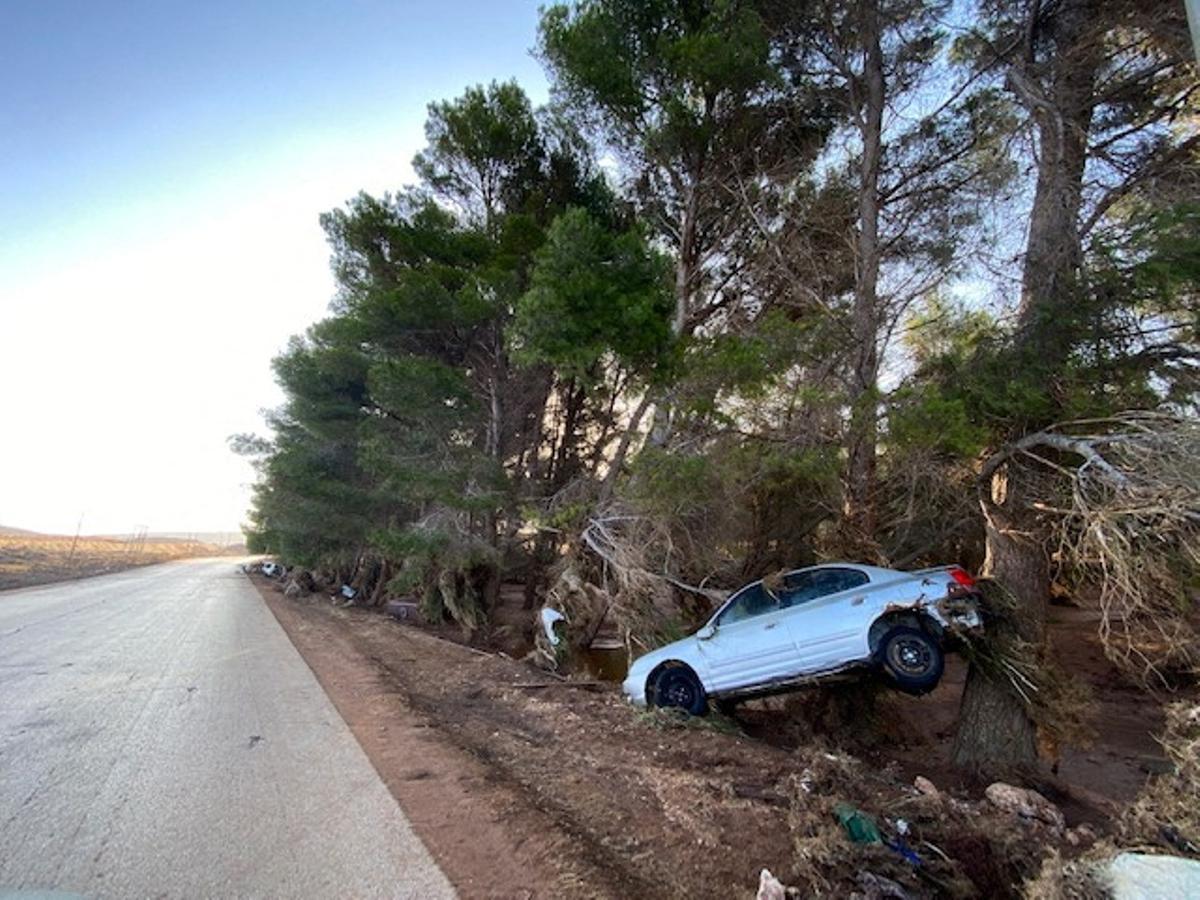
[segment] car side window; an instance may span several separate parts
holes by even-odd
[[[869,579],[866,574],[854,569],[833,568],[811,570],[794,573],[785,577],[784,603],[789,607],[803,604],[815,599],[855,588],[867,583]]]
[[[741,591],[736,597],[722,612],[717,620],[719,624],[727,625],[782,608],[780,599],[772,596],[764,589],[761,583],[755,583]]]

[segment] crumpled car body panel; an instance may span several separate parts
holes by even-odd
[[[839,677],[853,677],[873,664],[875,646],[883,630],[899,619],[912,619],[943,642],[981,630],[983,622],[970,576],[953,566],[907,572],[847,563],[831,563],[785,573],[775,583],[753,582],[734,593],[695,634],[636,658],[622,687],[634,705],[647,705],[648,678],[663,666],[686,665],[694,671],[709,696],[720,699],[776,693]]]

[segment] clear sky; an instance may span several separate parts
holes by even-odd
[[[545,78],[529,51],[535,37],[538,2],[293,0],[0,0],[0,525],[72,533],[82,513],[84,532],[235,530],[247,506],[252,469],[229,452],[225,439],[233,432],[263,430],[260,411],[281,402],[269,363],[288,338],[322,316],[334,289],[317,216],[363,189],[378,193],[411,181],[410,159],[422,147],[425,104],[455,96],[469,84],[516,77],[538,104],[546,99]]]

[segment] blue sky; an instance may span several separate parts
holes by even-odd
[[[378,192],[410,181],[409,160],[422,145],[426,103],[455,96],[468,84],[516,77],[537,103],[545,100],[545,78],[529,51],[535,39],[537,2],[232,2],[0,0],[0,384],[6,435],[0,443],[0,524],[56,531],[72,530],[82,512],[85,531],[233,529],[241,518],[251,472],[224,447],[227,434],[259,427],[259,410],[280,401],[270,376],[270,359],[292,335],[322,314],[333,289],[317,215],[361,189]]]

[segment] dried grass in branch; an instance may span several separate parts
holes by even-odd
[[[1004,464],[1026,483],[1024,495],[1036,497],[1035,507],[1052,527],[1058,563],[1077,583],[1095,590],[1101,614],[1100,634],[1108,656],[1128,670],[1164,681],[1171,672],[1195,673],[1200,662],[1195,633],[1189,621],[1200,568],[1200,423],[1192,419],[1153,413],[1129,413],[1109,419],[1069,423],[1027,436],[988,461],[982,474],[987,478]]]
[[[1029,716],[1038,726],[1039,739],[1047,746],[1068,745],[1079,747],[1089,746],[1095,737],[1096,702],[1087,683],[1061,666],[1047,649],[1023,639],[1012,620],[1021,613],[1015,597],[999,583],[990,579],[979,582],[984,604],[992,623],[984,640],[965,639],[962,650],[972,663],[994,680],[1006,683],[1023,703]]]
[[[1174,768],[1173,773],[1154,778],[1121,819],[1121,833],[1126,842],[1163,849],[1200,858],[1200,702],[1179,702],[1168,707],[1166,729],[1160,741]]]
[[[549,592],[552,603],[565,611],[573,623],[576,639],[587,641],[607,618],[617,624],[627,642],[642,650],[680,637],[685,629],[727,595],[724,591],[688,584],[671,574],[667,567],[673,545],[670,531],[649,517],[611,512],[590,517],[582,529],[579,549],[565,560]]]

